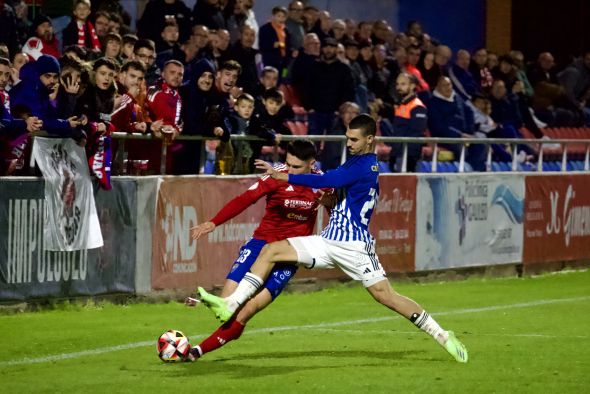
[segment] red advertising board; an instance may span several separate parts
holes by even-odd
[[[370,229],[376,240],[376,251],[380,261],[387,272],[409,272],[414,271],[415,247],[416,196],[417,178],[413,176],[386,175],[379,178],[380,192],[378,204],[371,220]]]
[[[159,188],[152,244],[152,286],[154,290],[169,289],[193,289],[198,285],[206,287],[223,284],[226,274],[238,254],[239,248],[250,238],[264,213],[265,202],[264,198],[232,220],[218,227],[211,233],[196,242],[190,238],[190,228],[211,218],[230,200],[241,193],[256,181],[256,177],[184,178],[164,178]],[[406,272],[414,270],[415,217],[416,176],[387,176],[380,178],[380,198],[371,221],[371,230],[377,241],[377,254],[387,272]],[[337,270],[299,270],[298,277],[331,278],[344,278],[345,274]],[[326,211],[318,215],[317,234],[328,223]]]
[[[230,200],[240,194],[256,181],[256,177],[198,178],[181,178],[164,178],[158,192],[155,224],[153,231],[152,256],[152,289],[192,289],[199,285],[207,287],[223,283],[228,270],[235,259],[242,244],[250,238],[264,212],[264,199],[258,202],[230,221],[218,227],[211,233],[203,237],[196,242],[190,238],[190,228],[199,223],[209,220]]]
[[[525,210],[523,263],[527,264],[543,262],[578,260],[590,257],[590,175],[580,174],[576,175],[526,176],[526,199]]]

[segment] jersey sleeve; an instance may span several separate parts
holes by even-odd
[[[227,203],[211,220],[216,226],[224,223],[238,215],[251,205],[255,203],[264,196],[276,190],[278,186],[278,182],[268,176],[265,176],[255,183],[245,192],[236,197]]]
[[[323,174],[289,174],[288,182],[296,185],[300,185],[315,188],[341,188],[352,184],[364,176],[365,172],[359,159],[339,167],[335,170],[329,171]]]

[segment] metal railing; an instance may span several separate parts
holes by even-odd
[[[407,172],[408,150],[408,144],[430,144],[433,150],[432,154],[431,171],[437,172],[438,155],[441,144],[461,144],[461,150],[459,160],[459,172],[465,172],[466,150],[470,144],[482,144],[487,146],[486,170],[491,171],[492,167],[492,150],[489,145],[497,144],[511,146],[511,171],[518,171],[518,145],[526,145],[532,147],[537,147],[538,152],[537,165],[537,172],[543,172],[544,151],[543,146],[548,145],[552,146],[559,145],[562,150],[561,155],[561,172],[567,171],[568,147],[575,145],[584,147],[585,151],[584,166],[584,171],[590,171],[590,139],[512,139],[490,138],[446,138],[426,137],[420,138],[398,137],[376,137],[376,142],[393,143],[402,143],[402,151],[401,172]],[[347,157],[346,136],[306,135],[283,135],[281,141],[290,141],[303,138],[316,142],[340,142],[342,151],[341,162],[343,163]],[[164,141],[147,134],[115,132],[112,137],[120,140],[137,139],[158,141],[161,146],[161,158],[160,173],[164,175],[166,171],[167,146]],[[179,135],[175,141],[197,141],[216,140],[217,138],[210,137]],[[231,139],[237,141],[263,141],[259,138],[251,136],[232,135]],[[205,144],[201,143],[201,169],[203,168],[206,157]],[[124,149],[124,144],[119,144],[119,150]],[[275,145],[275,158],[277,157]]]

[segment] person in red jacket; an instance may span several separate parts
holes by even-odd
[[[158,138],[164,139],[164,143],[170,145],[175,138],[181,133],[182,129],[181,119],[182,101],[179,92],[179,88],[183,81],[184,71],[184,67],[182,63],[176,60],[170,60],[164,64],[160,79],[155,85],[149,87],[147,93],[146,106],[148,115],[152,122],[157,124],[161,122],[161,126],[157,128],[152,124],[151,130],[154,136]],[[178,146],[169,146],[167,154],[167,159],[166,168],[168,173],[172,167],[172,155],[174,151],[178,149]],[[157,169],[153,166],[160,162],[159,157],[156,159],[155,154],[150,161],[150,169]],[[158,154],[160,156],[159,146],[157,146]]]
[[[243,193],[230,201],[212,219],[192,228],[191,235],[195,240],[213,231],[218,226],[235,217],[262,198],[266,198],[266,211],[251,240],[242,246],[239,256],[232,265],[223,288],[222,296],[231,294],[248,271],[264,246],[268,243],[296,236],[311,235],[314,230],[319,203],[330,205],[331,190],[321,190],[292,185],[264,176]],[[261,291],[249,300],[238,313],[198,345],[191,348],[187,361],[194,361],[206,353],[210,352],[240,337],[248,321],[256,314],[274,301],[297,271],[297,266],[290,264],[277,264],[273,270]],[[315,166],[316,147],[311,141],[301,139],[290,142],[287,149],[287,158],[285,163],[276,169],[282,173],[297,174],[322,173]],[[185,301],[188,306],[195,306],[197,301],[190,297]]]
[[[23,45],[22,52],[26,53],[29,56],[30,60],[37,60],[42,55],[50,55],[58,59],[61,57],[58,40],[55,36],[52,23],[50,18],[42,14],[38,14],[33,23],[31,29],[34,35],[27,40],[27,42]]]

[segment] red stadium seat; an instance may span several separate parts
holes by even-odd
[[[279,90],[283,92],[285,99],[286,103],[290,105],[291,106],[302,106],[301,101],[297,93],[292,85],[288,84],[281,84],[278,88],[279,88]]]

